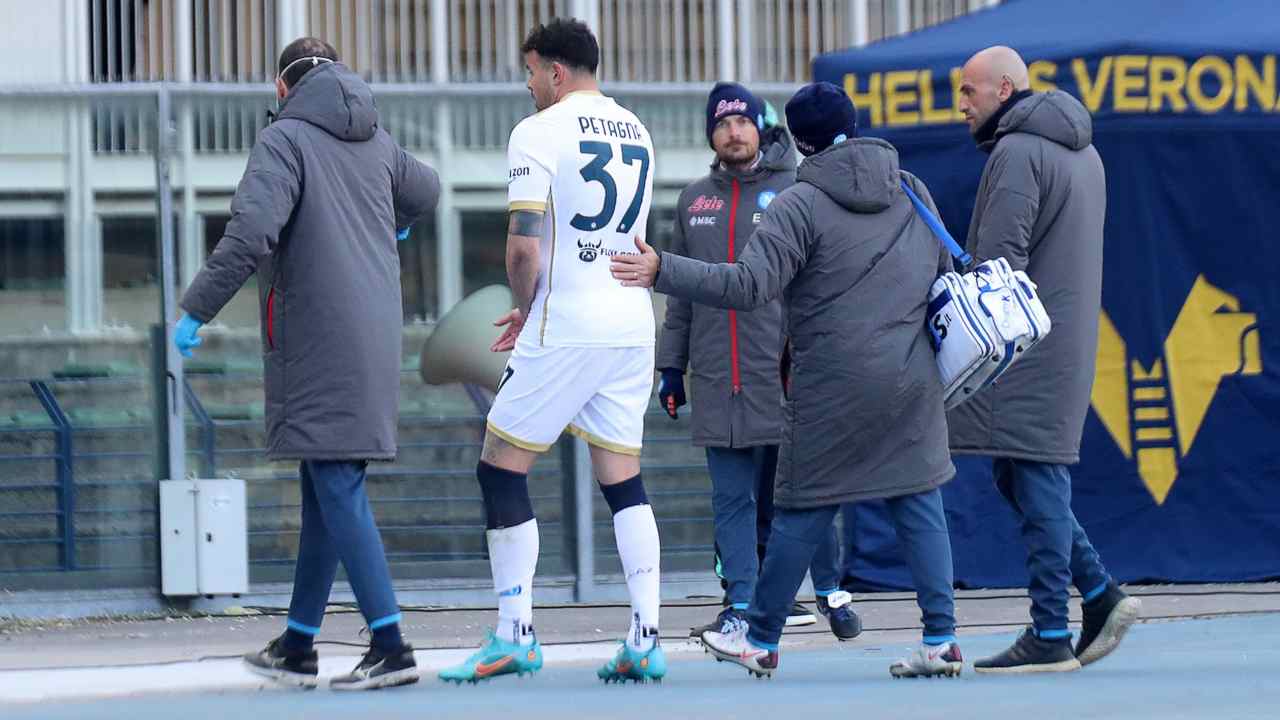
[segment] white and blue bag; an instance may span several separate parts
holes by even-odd
[[[944,402],[947,409],[957,406],[983,388],[993,383],[1019,359],[1050,332],[1051,321],[1036,292],[1036,286],[1024,271],[1013,271],[1004,257],[982,262],[968,273],[947,272],[937,279],[930,290],[926,318],[944,388]],[[972,263],[972,257],[959,246],[942,224],[903,181],[902,186],[918,212],[942,244],[965,269]]]

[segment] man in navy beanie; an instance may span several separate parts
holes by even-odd
[[[894,677],[956,676],[964,664],[954,636],[953,560],[939,486],[953,478],[941,384],[925,323],[929,288],[951,260],[902,188],[904,183],[932,209],[932,200],[923,182],[899,169],[897,151],[885,140],[857,137],[856,114],[847,96],[833,85],[822,83],[802,88],[785,107],[788,123],[797,145],[808,155],[797,170],[797,183],[774,198],[742,253],[731,263],[708,263],[670,253],[658,254],[637,238],[639,254],[614,256],[610,268],[623,285],[648,286],[685,301],[744,311],[761,307],[785,294],[793,363],[774,495],[775,513],[763,568],[743,624],[702,634],[703,645],[719,659],[743,666],[757,675],[771,675],[779,665],[778,645],[791,600],[841,504],[884,499],[912,572],[924,628],[922,643],[907,657],[890,665]]]

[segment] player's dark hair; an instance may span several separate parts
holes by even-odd
[[[589,27],[579,20],[557,18],[544,25],[539,25],[531,30],[521,47],[521,53],[535,52],[545,61],[559,62],[575,70],[585,71],[594,74],[597,69],[599,61],[599,45]]]
[[[336,62],[340,59],[337,52],[329,43],[314,37],[302,37],[290,43],[282,52],[279,58],[277,71],[281,76],[286,86],[291,88],[299,82],[306,73],[315,67],[315,63],[307,62],[296,62],[302,59],[316,57]]]

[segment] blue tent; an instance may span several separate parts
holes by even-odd
[[[974,51],[1000,43],[1017,49],[1029,63],[1034,90],[1062,89],[1082,100],[1094,116],[1094,140],[1107,168],[1108,195],[1102,325],[1092,411],[1086,423],[1081,463],[1075,470],[1074,508],[1114,574],[1122,580],[1223,581],[1280,577],[1280,200],[1280,91],[1276,58],[1280,3],[1269,0],[1223,0],[1213,3],[1170,0],[1014,0],[914,34],[814,59],[814,78],[844,86],[859,107],[863,134],[885,137],[899,147],[902,166],[926,180],[953,235],[964,236],[985,155],[976,150],[954,105],[960,67]],[[1015,518],[991,487],[988,463],[958,458],[960,476],[945,489],[960,585],[1013,587],[1026,581]],[[874,505],[845,517],[855,549],[848,572],[864,587],[910,587],[891,531]]]

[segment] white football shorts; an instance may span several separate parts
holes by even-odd
[[[548,450],[566,430],[593,445],[610,451],[638,456],[641,450],[645,417],[653,387],[655,355],[653,346],[621,347],[538,347],[530,344],[517,344],[509,360],[488,418],[487,429],[508,443],[527,450],[541,452]]]

